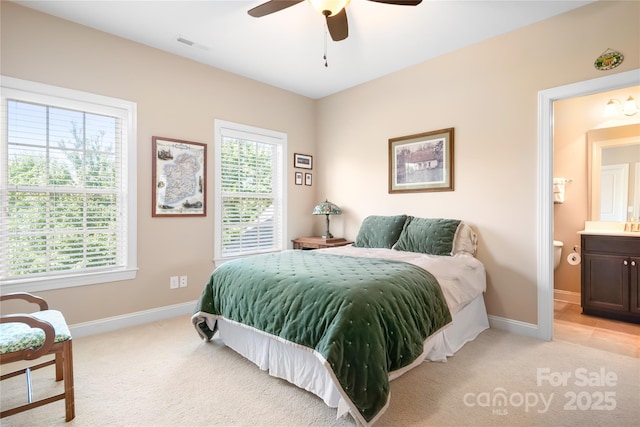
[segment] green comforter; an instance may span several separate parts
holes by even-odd
[[[338,382],[337,386],[351,401],[352,410],[357,409],[363,419],[369,422],[387,405],[389,391],[389,373],[410,364],[423,353],[423,345],[426,338],[450,322],[451,316],[439,285],[430,273],[416,266],[404,262],[324,254],[314,251],[297,250],[257,256],[226,262],[213,272],[198,302],[195,313],[219,316],[250,326],[270,334],[314,350],[325,359]],[[194,316],[198,327],[211,340],[216,328],[210,329],[202,316]]]

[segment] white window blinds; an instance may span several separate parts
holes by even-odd
[[[224,122],[216,121],[216,199],[216,258],[221,259],[272,251],[282,250],[284,246],[284,219],[285,203],[284,154],[286,150],[286,135],[270,131]]]
[[[92,274],[130,268],[130,227],[126,162],[127,114],[112,108],[91,106],[54,98],[22,96],[17,91],[13,97],[10,93],[3,97],[3,124],[7,130],[3,142],[1,187],[2,225],[0,229],[0,280],[4,283],[25,280],[33,281],[60,276]]]

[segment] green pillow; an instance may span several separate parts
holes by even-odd
[[[405,215],[399,215],[395,216],[369,216],[364,219],[353,246],[364,248],[392,248],[398,239],[403,229],[407,216]]]
[[[458,227],[461,221],[452,219],[416,218],[415,217],[408,220],[401,234],[395,247],[396,250],[422,253],[434,255],[451,255],[452,251],[454,238]]]

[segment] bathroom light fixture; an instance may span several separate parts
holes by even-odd
[[[605,115],[610,116],[615,115],[618,111],[622,112],[625,116],[631,116],[635,115],[638,111],[638,107],[633,97],[629,96],[623,105],[618,99],[610,99],[605,108]]]
[[[634,115],[638,112],[638,108],[634,99],[632,96],[629,96],[627,100],[625,102],[623,106],[623,113],[628,116],[630,116]]]

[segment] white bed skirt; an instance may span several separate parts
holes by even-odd
[[[311,350],[298,346],[291,345],[259,332],[218,317],[218,337],[229,347],[257,365],[260,369],[268,371],[270,375],[287,380],[295,385],[319,396],[330,408],[345,408],[340,394],[323,364]],[[489,326],[482,293],[453,316],[453,322],[425,342],[425,360],[434,361],[444,361],[455,353],[466,343],[473,340]],[[407,371],[389,373],[392,381]],[[338,416],[344,411],[339,410]]]

